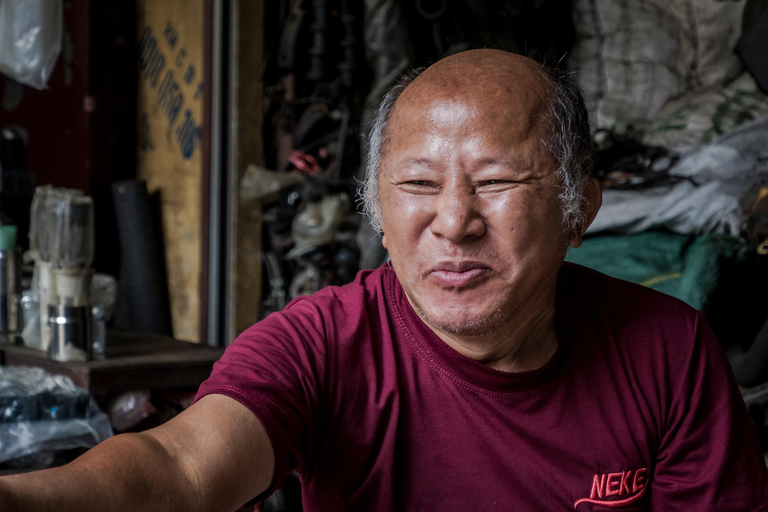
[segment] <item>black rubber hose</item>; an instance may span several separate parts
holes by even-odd
[[[169,297],[161,239],[158,238],[157,224],[153,219],[150,198],[144,181],[121,181],[113,184],[113,193],[120,246],[121,262],[121,272],[120,285],[127,313],[128,327],[133,331],[172,335],[172,328]]]

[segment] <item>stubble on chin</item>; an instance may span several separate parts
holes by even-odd
[[[501,328],[507,324],[509,318],[498,308],[486,315],[460,321],[441,320],[434,317],[426,312],[418,302],[409,297],[409,301],[411,305],[422,320],[434,329],[449,335],[471,337],[487,335]]]

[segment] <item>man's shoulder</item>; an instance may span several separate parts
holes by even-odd
[[[665,309],[670,309],[676,313],[691,313],[695,314],[696,310],[684,302],[670,295],[652,289],[646,286],[610,276],[593,269],[578,264],[566,262],[562,268],[560,286],[568,292],[569,296],[583,300],[601,300],[600,307],[615,307],[640,306],[644,304],[654,304]]]
[[[310,295],[296,297],[284,308],[280,311],[272,313],[246,331],[245,335],[258,335],[266,332],[298,329],[313,333],[313,337],[342,336],[361,323],[375,323],[373,316],[381,316],[381,312],[389,309],[386,303],[397,291],[396,284],[391,267],[385,266],[376,269],[360,271],[353,282],[340,286],[328,286]]]
[[[572,340],[582,348],[577,356],[581,364],[586,364],[598,357],[634,367],[641,374],[649,377],[648,383],[665,382],[664,374],[677,374],[684,371],[686,363],[696,352],[717,350],[717,343],[705,318],[701,313],[680,300],[641,285],[614,278],[588,268],[570,264],[564,267],[561,276],[561,288],[565,293],[558,304],[564,306],[560,314],[573,334]]]
[[[291,351],[299,349],[325,352],[330,345],[336,346],[339,342],[350,343],[358,338],[364,330],[374,329],[381,321],[382,304],[387,300],[387,293],[393,286],[392,269],[381,268],[361,271],[353,282],[343,286],[328,286],[311,295],[296,297],[284,309],[272,313],[243,332],[238,338],[235,344],[249,347],[269,346],[291,347]]]
[[[586,267],[571,263],[564,263],[559,284],[562,293],[562,303],[569,304],[580,317],[599,318],[606,322],[631,328],[671,328],[679,334],[696,328],[701,316],[699,312],[681,300],[642,285],[615,278]]]

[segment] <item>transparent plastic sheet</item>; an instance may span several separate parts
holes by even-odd
[[[768,115],[746,123],[683,157],[670,171],[670,175],[687,178],[676,183],[642,190],[604,190],[602,206],[586,234],[606,233],[621,234],[638,233],[651,229],[664,229],[683,234],[716,233],[739,237],[746,227],[747,218],[754,205],[760,188],[768,185]]]
[[[287,254],[285,258],[292,259],[299,258],[318,246],[333,242],[338,235],[338,227],[344,219],[345,214],[349,211],[349,205],[342,193],[335,195],[327,195],[317,202],[308,202],[303,211],[296,216],[293,221],[291,234],[295,245]]]
[[[117,286],[116,279],[112,276],[105,274],[95,273],[91,282],[90,295],[91,302],[94,306],[98,306],[103,308],[106,320],[110,319],[113,313],[115,304],[117,299]]]
[[[240,184],[240,200],[241,204],[245,204],[255,201],[262,201],[266,199],[270,196],[290,187],[302,184],[305,180],[304,176],[296,172],[284,173],[280,173],[259,167],[251,164],[247,166],[245,173]]]
[[[23,291],[21,304],[22,308],[22,329],[21,336],[25,346],[43,351],[47,349],[47,340],[44,340],[41,332],[40,301],[40,295],[41,289],[47,294],[50,271],[50,267],[43,267],[36,263],[33,273],[32,289]],[[46,283],[44,287],[40,286],[41,278]]]
[[[0,367],[0,464],[35,453],[93,447],[113,434],[107,415],[100,411],[88,393],[78,387],[67,377],[49,374],[40,368],[16,367]]]
[[[151,401],[151,393],[147,390],[133,391],[124,393],[114,400],[109,410],[112,425],[119,432],[125,431],[133,427],[149,416],[157,412]]]
[[[39,89],[45,89],[62,48],[63,24],[62,0],[0,0],[0,72],[20,83]]]

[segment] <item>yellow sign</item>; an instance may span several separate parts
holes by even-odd
[[[146,181],[150,193],[159,191],[160,195],[174,337],[191,341],[199,341],[201,228],[201,184],[202,174],[201,135],[205,86],[203,80],[203,35],[204,31],[203,0],[164,0],[160,2],[145,0],[139,3],[139,16],[138,153],[138,178]]]

